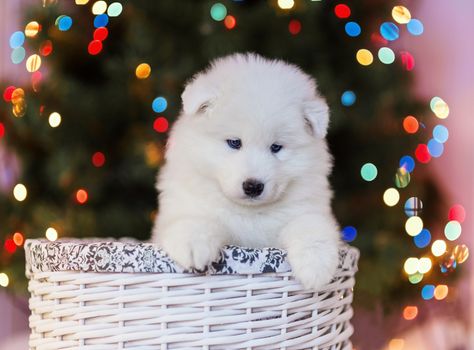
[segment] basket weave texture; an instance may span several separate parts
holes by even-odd
[[[175,263],[154,245],[146,243],[109,241],[61,241],[27,240],[25,244],[26,258],[26,272],[29,282],[31,316],[29,320],[31,330],[29,348],[33,350],[78,349],[96,350],[121,349],[159,350],[173,349],[286,349],[353,350],[349,338],[353,331],[350,321],[353,313],[351,306],[359,253],[357,249],[342,244],[339,253],[339,266],[335,278],[319,291],[305,290],[292,276],[285,251],[273,248],[253,249],[229,246],[222,250],[220,259],[202,271],[186,271]]]

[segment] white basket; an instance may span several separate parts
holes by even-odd
[[[291,275],[285,252],[278,249],[250,249],[231,247],[222,250],[220,260],[207,268],[204,272],[184,271],[152,244],[131,242],[69,241],[50,242],[39,240],[28,240],[25,245],[27,265],[26,272],[29,282],[31,316],[29,320],[31,331],[29,348],[36,350],[71,349],[103,350],[112,349],[287,349],[353,350],[349,339],[353,331],[350,321],[353,313],[351,306],[355,273],[357,269],[358,250],[344,245],[340,250],[340,262],[336,277],[320,291],[305,290]]]

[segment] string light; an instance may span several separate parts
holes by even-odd
[[[3,287],[7,287],[9,284],[9,278],[7,274],[5,273],[0,273],[0,286]]]
[[[136,68],[135,73],[137,78],[141,79],[145,79],[149,77],[151,73],[151,68],[149,64],[145,63],[140,63]]]
[[[84,204],[87,202],[88,198],[88,194],[86,190],[84,189],[79,189],[76,193],[76,201],[80,204]]]
[[[412,320],[416,318],[418,314],[418,308],[415,306],[406,306],[403,311],[403,318],[406,320]]]
[[[446,285],[437,285],[434,291],[434,298],[437,300],[442,300],[446,298],[448,294],[449,290],[448,286]]]
[[[390,188],[386,190],[383,195],[383,200],[386,205],[391,207],[396,205],[399,201],[400,197],[399,191],[394,188]]]
[[[16,185],[15,186],[13,190],[13,194],[16,200],[20,202],[24,201],[26,199],[27,195],[27,188],[22,184],[20,183]]]
[[[167,119],[163,117],[159,117],[155,119],[153,126],[154,130],[158,132],[159,133],[164,133],[168,130],[169,124]]]
[[[46,230],[45,235],[45,237],[50,241],[56,241],[58,237],[58,233],[57,230],[51,227],[50,227]]]
[[[19,232],[15,232],[13,236],[13,242],[18,246],[22,246],[24,242],[24,238],[22,234]]]
[[[435,241],[434,241],[431,247],[432,254],[436,257],[442,256],[446,251],[447,250],[447,246],[445,241],[443,240],[437,240]]]
[[[48,119],[49,125],[53,128],[54,128],[58,127],[61,123],[61,121],[62,119],[60,114],[56,112],[52,112],[54,113],[51,113]]]

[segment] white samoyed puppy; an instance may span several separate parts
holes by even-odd
[[[296,66],[277,60],[270,60],[254,54],[236,54],[215,60],[206,70],[195,75],[186,86],[182,96],[183,110],[171,130],[165,157],[166,161],[159,174],[157,185],[159,193],[159,212],[153,230],[152,240],[167,252],[171,258],[184,267],[202,269],[218,257],[220,249],[225,245],[236,245],[248,247],[277,247],[286,249],[294,275],[307,288],[318,288],[331,281],[338,264],[339,228],[330,206],[332,194],[328,181],[332,164],[325,139],[329,118],[328,107],[324,99],[317,93],[315,81]]]

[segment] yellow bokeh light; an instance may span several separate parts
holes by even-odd
[[[447,285],[437,285],[434,291],[434,296],[436,300],[442,300],[446,298],[448,294],[449,290]]]
[[[92,12],[94,15],[98,15],[103,14],[106,12],[107,8],[107,4],[106,2],[101,0],[94,3],[92,7]]]
[[[13,190],[13,194],[16,200],[21,202],[25,200],[27,196],[27,189],[22,183],[15,185],[14,189]]]
[[[409,10],[404,6],[399,5],[392,8],[392,16],[396,22],[400,23],[401,24],[407,24],[411,19],[411,14]]]
[[[400,196],[400,195],[397,189],[393,188],[390,188],[386,190],[383,195],[383,199],[384,203],[388,206],[394,206],[399,202]]]
[[[428,273],[431,269],[432,267],[432,263],[431,259],[427,257],[424,257],[419,259],[419,263],[418,270],[420,273],[424,274]]]
[[[137,78],[141,79],[145,79],[149,77],[151,73],[151,68],[149,64],[145,63],[140,63],[136,68],[136,69],[135,73]]]
[[[32,73],[38,71],[41,66],[41,58],[39,55],[35,54],[34,54],[30,56],[29,56],[26,62],[26,68],[28,72]]]
[[[7,287],[9,284],[9,279],[8,275],[4,273],[0,273],[0,286],[3,287]]]
[[[28,23],[25,28],[25,34],[26,36],[31,38],[36,36],[39,33],[40,29],[41,28],[39,23],[35,21],[32,21]]]
[[[432,254],[436,257],[442,256],[446,251],[447,250],[447,246],[445,241],[443,240],[437,240],[435,241],[434,241],[431,248]]]
[[[433,111],[436,116],[441,119],[446,119],[449,115],[449,107],[447,103],[444,100],[440,99],[434,103]]]
[[[404,264],[404,269],[407,274],[410,275],[417,273],[419,270],[419,259],[418,259],[414,257],[411,257],[407,259]]]
[[[364,66],[368,66],[368,65],[372,64],[373,60],[373,56],[371,52],[369,50],[365,49],[361,49],[357,51],[356,58],[358,62],[358,63]]]
[[[57,230],[51,227],[49,227],[46,231],[45,235],[46,237],[49,241],[56,241],[58,237],[58,233]]]
[[[408,218],[405,224],[405,229],[408,235],[412,236],[416,236],[422,231],[423,227],[423,222],[421,218],[417,216],[413,216],[409,218]]]
[[[76,5],[86,5],[89,1],[90,0],[75,0]]]
[[[48,120],[49,124],[52,128],[54,128],[58,127],[61,123],[61,121],[62,119],[60,114],[56,112],[52,112],[54,113],[51,113]]]
[[[405,343],[403,339],[395,338],[397,339],[392,339],[389,343],[389,350],[403,350],[404,346]]]
[[[278,6],[282,9],[289,9],[293,8],[294,4],[294,0],[278,0]]]

